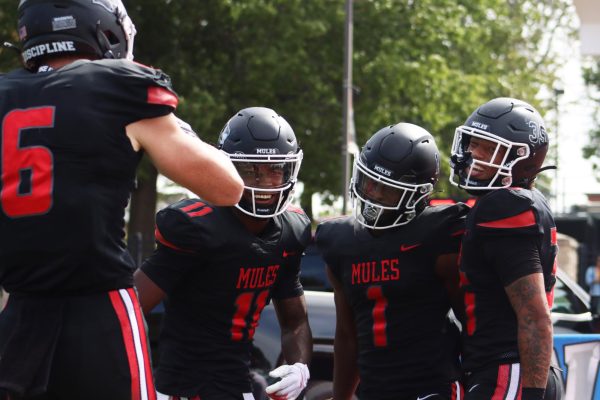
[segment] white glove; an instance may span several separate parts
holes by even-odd
[[[274,378],[281,378],[281,380],[267,387],[266,392],[272,400],[292,400],[296,399],[305,387],[310,376],[309,371],[306,364],[300,363],[296,363],[292,365],[283,365],[270,372],[269,375]]]

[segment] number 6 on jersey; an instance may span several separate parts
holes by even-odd
[[[21,146],[21,133],[24,129],[39,128],[50,128],[54,126],[55,108],[47,106],[45,107],[13,110],[6,115],[2,124],[2,158],[1,173],[2,189],[0,197],[0,201],[3,210],[6,215],[14,218],[47,213],[52,206],[53,172],[53,155],[47,147],[41,146]]]

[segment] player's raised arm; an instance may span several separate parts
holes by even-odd
[[[172,113],[163,117],[144,119],[127,125],[127,134],[136,150],[142,148],[148,153],[154,164],[161,173],[176,182],[189,189],[205,200],[215,205],[234,205],[239,201],[243,190],[243,183],[236,170],[228,157],[212,146],[195,137],[185,134],[177,123],[177,119]]]

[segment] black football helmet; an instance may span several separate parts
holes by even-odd
[[[399,123],[381,129],[370,138],[355,159],[351,184],[351,196],[354,202],[354,217],[361,225],[373,229],[386,229],[406,224],[425,208],[428,196],[432,192],[439,175],[439,152],[431,134],[421,127],[408,123]]]
[[[456,130],[451,152],[451,169],[450,180],[452,184],[466,189],[472,193],[509,187],[520,187],[529,188],[540,171],[549,147],[549,140],[543,119],[534,107],[523,101],[512,98],[496,98],[482,105],[460,126]],[[492,150],[488,159],[479,159],[473,156],[470,145],[472,138],[477,138],[479,143],[485,143]],[[496,172],[490,178],[478,179],[474,175],[483,168],[488,169],[493,168]]]
[[[18,33],[22,49],[23,60],[28,68],[34,68],[42,58],[55,54],[86,54],[96,58],[122,58],[133,59],[133,44],[136,30],[121,0],[21,0],[18,7]]]
[[[293,130],[286,120],[271,109],[262,107],[253,107],[240,110],[227,123],[220,134],[218,142],[218,148],[223,150],[229,157],[244,181],[245,189],[244,195],[236,207],[246,214],[260,218],[269,218],[284,212],[292,200],[298,174],[303,156],[302,151],[299,147]]]

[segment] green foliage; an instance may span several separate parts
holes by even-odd
[[[214,143],[222,126],[233,113],[243,107],[260,105],[274,108],[290,122],[306,155],[299,178],[306,184],[301,203],[307,208],[313,192],[341,194],[342,160],[342,101],[344,22],[345,17],[344,0],[125,0],[126,5],[138,31],[135,54],[138,61],[164,69],[173,79],[175,89],[181,96],[178,114],[192,125],[203,140]],[[383,126],[402,121],[420,124],[433,133],[444,156],[439,189],[445,191],[444,196],[458,194],[447,182],[447,157],[455,128],[481,103],[498,96],[520,97],[533,102],[541,87],[550,85],[553,80],[553,55],[547,51],[554,27],[563,22],[567,0],[354,0],[354,85],[356,89],[354,104],[358,145],[362,145],[370,135]],[[15,0],[0,0],[0,34],[14,41]],[[16,66],[16,58],[0,49],[0,69]]]
[[[18,46],[18,38],[16,30],[17,20],[17,5],[18,3],[13,0],[0,0],[0,73],[5,73],[20,66],[20,56],[15,52],[1,45],[5,42],[9,42]]]
[[[342,105],[344,0],[311,1],[291,0],[209,0],[201,1],[132,0],[127,4],[139,31],[136,54],[142,62],[151,62],[170,73],[182,98],[179,114],[193,125],[204,140],[214,143],[223,124],[239,108],[255,105],[269,106],[281,113],[293,126],[306,155],[300,178],[306,184],[302,201],[305,208],[313,191],[340,194],[341,182]],[[442,195],[460,195],[447,184],[447,157],[455,128],[481,103],[498,96],[515,96],[536,103],[535,98],[542,85],[550,86],[553,80],[553,55],[548,51],[554,27],[563,22],[567,2],[563,0],[526,1],[522,0],[422,0],[416,1],[356,0],[354,6],[354,55],[355,117],[359,146],[378,128],[403,120],[422,125],[433,133],[443,154],[443,175],[439,185]]]
[[[600,96],[598,96],[598,92],[600,89],[600,61],[584,69],[583,77],[585,82],[594,94],[590,95],[594,101],[598,104],[594,117],[595,121],[595,127],[589,131],[589,143],[583,148],[583,154],[585,158],[593,160],[593,166],[596,177],[600,180]]]

